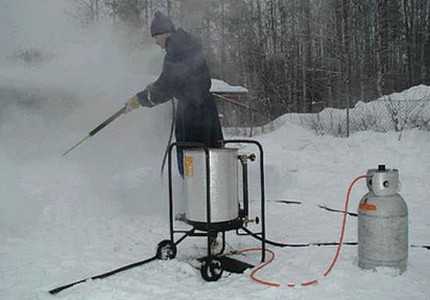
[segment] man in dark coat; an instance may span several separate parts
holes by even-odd
[[[152,107],[174,98],[178,101],[176,113],[175,132],[176,142],[197,142],[202,143],[209,147],[221,147],[223,137],[218,115],[216,104],[209,91],[211,86],[209,71],[201,46],[190,34],[180,28],[176,30],[171,19],[157,11],[151,25],[151,34],[161,48],[166,50],[162,72],[157,80],[128,100],[127,105],[127,112],[141,106]],[[178,163],[179,171],[183,176],[182,149],[178,149]]]

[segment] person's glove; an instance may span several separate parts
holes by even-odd
[[[141,105],[145,107],[152,107],[156,105],[151,99],[151,92],[152,84],[148,84],[145,89],[137,94],[140,100]]]
[[[125,105],[126,107],[125,113],[127,113],[131,111],[140,107],[141,105],[137,96],[137,94],[129,99]]]

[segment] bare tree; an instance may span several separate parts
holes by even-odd
[[[72,0],[74,1],[75,9],[75,15],[79,18],[81,22],[85,24],[89,24],[97,22],[100,19],[102,12],[101,13],[102,8],[102,4],[100,0]]]

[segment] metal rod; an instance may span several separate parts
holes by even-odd
[[[184,235],[175,242],[175,245],[177,245],[181,242],[187,237],[192,235],[193,233],[194,235],[195,228],[192,229],[186,232],[184,232]],[[179,231],[174,231],[177,232]]]
[[[183,149],[188,148],[200,148],[204,149],[208,159],[209,155],[209,151],[207,147],[202,143],[182,142],[174,142],[169,145],[168,150],[168,176],[169,194],[169,220],[170,240],[175,244],[174,238],[174,234],[180,232],[174,230],[173,204],[173,197],[172,176],[172,151],[174,147]],[[191,234],[188,234],[181,238],[179,242],[187,236],[191,236]],[[209,173],[209,165],[206,174],[207,177]],[[209,189],[206,191],[209,192]],[[210,202],[210,198],[209,199]]]
[[[90,131],[88,135],[81,140],[76,144],[63,153],[62,156],[66,156],[69,153],[88,139],[96,134],[101,130],[120,116],[126,112],[126,106],[123,106],[123,107],[107,119],[97,126],[97,127]]]
[[[260,173],[261,205],[260,203],[261,209],[261,245],[262,251],[261,256],[261,260],[263,263],[265,259],[266,241],[266,237],[265,214],[265,192],[264,169],[264,154],[262,145],[258,141],[252,140],[243,140],[237,139],[239,140],[228,140],[224,141],[224,144],[231,143],[237,143],[254,144],[258,147],[260,154]]]
[[[174,236],[173,215],[173,203],[172,196],[173,198],[172,178],[172,168],[171,164],[172,164],[171,154],[172,150],[176,145],[176,143],[172,143],[169,147],[168,154],[168,173],[169,203],[169,220],[170,238],[172,243],[174,243]]]
[[[208,257],[210,258],[212,257],[211,248],[211,205],[210,200],[211,202],[210,195],[210,162],[209,151],[207,147],[204,147],[206,162],[206,185],[207,215],[207,219],[208,233],[207,237]]]
[[[87,139],[91,137],[91,135],[87,135],[87,136],[83,138],[83,139],[73,146],[63,153],[62,156],[65,156],[72,151],[81,144],[85,142]]]
[[[244,217],[248,218],[249,214],[249,202],[248,183],[248,174],[247,161],[247,157],[243,157],[245,158],[241,158],[240,161],[242,165],[243,189],[243,203]]]
[[[216,93],[212,93],[212,94],[220,99],[238,106],[242,107],[251,111],[253,111],[261,114],[261,112],[256,109],[253,108],[249,106],[239,102],[231,99],[222,95]]]
[[[262,247],[263,249],[261,261],[263,262],[265,261],[266,245],[266,232],[265,223],[266,225],[265,218],[265,191],[264,170],[264,155],[262,145],[258,142],[254,141],[257,146],[258,146],[260,153],[260,173],[261,195],[261,209],[262,217],[261,215],[262,223]]]

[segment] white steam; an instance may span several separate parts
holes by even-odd
[[[60,154],[87,135],[90,131],[120,108],[128,98],[143,88],[155,78],[160,71],[163,53],[152,44],[146,45],[141,42],[145,37],[138,35],[131,35],[129,31],[105,23],[83,29],[70,15],[69,2],[56,0],[32,1],[18,0],[12,1],[0,0],[0,108],[0,228],[3,233],[20,232],[27,228],[32,228],[41,222],[58,222],[78,224],[92,218],[113,216],[121,211],[143,214],[153,213],[163,207],[167,200],[159,175],[160,162],[166,145],[170,126],[170,105],[166,104],[153,109],[142,109],[121,117],[64,158]]]

